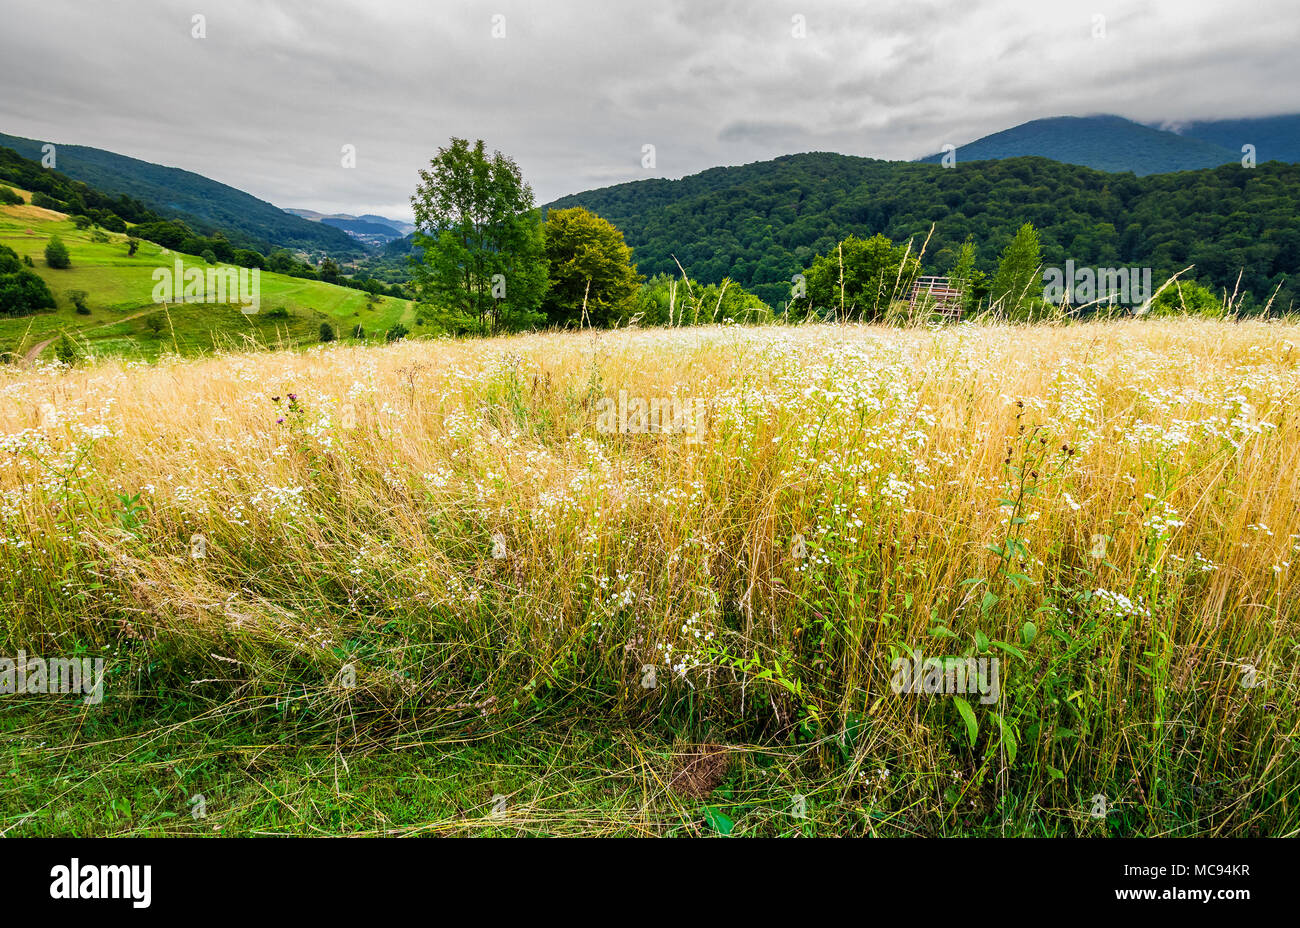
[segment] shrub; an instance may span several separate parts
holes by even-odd
[[[40,191],[37,191],[32,194],[31,205],[42,208],[53,210],[62,211],[65,205],[58,200]]]
[[[392,343],[400,340],[406,337],[410,332],[402,323],[398,322],[386,332],[385,337],[386,341]]]
[[[32,314],[41,309],[53,309],[56,305],[53,295],[43,280],[34,273],[25,269],[12,250],[0,244],[0,316],[19,316]]]
[[[187,226],[180,222],[174,221],[157,221],[138,225],[132,230],[138,238],[151,241],[164,247],[180,250],[180,245],[193,236]]]
[[[60,337],[55,346],[55,356],[61,362],[70,365],[76,364],[82,357],[81,351],[65,331]]]
[[[807,296],[794,311],[797,316],[813,309],[869,320],[886,317],[893,301],[910,292],[912,282],[921,272],[919,259],[907,246],[895,244],[883,234],[877,234],[866,240],[852,235],[815,259],[806,273]],[[695,321],[712,321],[713,306],[704,305],[710,315]]]
[[[336,337],[335,331],[329,323],[325,322],[320,325],[319,332],[319,341],[323,343],[333,342]]]
[[[363,339],[367,336],[362,325],[359,324],[355,326],[352,332],[352,337],[355,339]]]
[[[66,295],[73,304],[78,314],[86,315],[90,315],[90,310],[87,304],[88,295],[87,291],[78,289],[67,290]]]
[[[265,259],[259,252],[247,249],[238,249],[233,252],[233,263],[246,268],[250,268],[265,269]]]
[[[210,248],[202,250],[201,257],[207,264],[214,264],[218,261],[215,252]]]
[[[0,185],[0,204],[7,205],[20,205],[25,203],[22,196],[7,186]]]
[[[101,244],[109,242],[110,239],[107,233],[100,229],[95,229],[89,234],[90,241]]]
[[[280,306],[273,309],[266,314],[266,318],[273,319],[287,319],[291,316],[289,312],[284,306]]]
[[[59,236],[56,234],[51,236],[44,253],[47,265],[52,268],[59,269],[65,269],[71,267],[70,256],[68,250]]]
[[[1169,285],[1151,303],[1150,312],[1151,316],[1169,316],[1186,314],[1219,317],[1226,315],[1223,301],[1207,288],[1196,282],[1179,280]]]

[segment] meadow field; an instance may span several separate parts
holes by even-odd
[[[476,340],[420,339],[369,347],[338,343],[297,351],[219,351],[209,357],[0,367],[0,653],[104,657],[103,702],[14,695],[0,725],[0,834],[1296,835],[1300,819],[1297,685],[1300,458],[1298,327],[1291,322],[1172,318],[1049,325],[962,324],[940,328],[813,324],[573,332]],[[997,688],[983,695],[895,691],[896,660],[918,655],[997,661]],[[639,406],[692,412],[646,426]]]
[[[66,331],[85,355],[153,360],[163,353],[195,354],[219,348],[290,347],[318,342],[321,323],[330,323],[339,338],[347,338],[358,324],[374,339],[399,322],[417,331],[416,316],[411,302],[386,296],[370,307],[364,291],[263,271],[260,275],[261,305],[258,314],[244,314],[236,304],[173,303],[165,306],[153,301],[154,269],[171,267],[178,258],[188,266],[206,268],[203,260],[142,240],[135,255],[128,255],[127,234],[98,231],[107,241],[93,241],[94,229],[78,229],[69,215],[27,204],[0,207],[0,243],[33,260],[33,270],[46,282],[59,305],[54,311],[19,317],[0,317],[0,354],[53,358],[53,341]],[[65,270],[48,268],[42,254],[50,236],[56,234],[67,244],[73,264]],[[87,292],[89,315],[78,315],[68,294],[71,289]],[[31,192],[19,189],[17,193],[30,202]]]

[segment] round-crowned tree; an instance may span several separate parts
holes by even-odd
[[[58,235],[54,234],[47,243],[44,254],[48,266],[57,269],[65,269],[71,266],[70,256],[66,246]]]
[[[620,312],[634,297],[643,278],[638,274],[622,232],[606,220],[580,207],[550,211],[544,224],[545,246],[550,282],[542,307],[550,323],[563,325],[575,323],[603,327],[616,320]]]

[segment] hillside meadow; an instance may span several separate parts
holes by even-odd
[[[99,231],[108,241],[92,241],[92,229],[79,230],[67,215],[27,204],[0,207],[0,243],[33,260],[33,270],[46,281],[58,304],[57,310],[21,317],[0,317],[0,351],[24,357],[37,347],[39,356],[53,358],[52,340],[68,331],[85,354],[154,361],[161,353],[198,354],[220,348],[293,347],[317,342],[321,323],[329,323],[343,339],[360,323],[369,337],[380,337],[398,321],[417,331],[416,315],[410,302],[385,296],[372,308],[367,306],[367,294],[359,290],[264,271],[260,273],[261,307],[257,314],[244,315],[236,304],[173,303],[163,306],[153,302],[155,268],[171,268],[178,258],[188,266],[207,268],[201,257],[185,255],[142,239],[135,256],[128,256],[127,234]],[[57,233],[71,252],[71,268],[48,268],[43,254],[50,237]],[[70,290],[86,291],[91,315],[78,315],[68,294]],[[149,317],[158,315],[162,324],[152,329]],[[16,191],[28,202],[30,191]]]
[[[1029,326],[965,324],[938,329],[816,325],[604,331],[315,347],[303,352],[219,352],[208,358],[0,368],[1,653],[102,655],[108,671],[101,705],[16,696],[1,730],[0,834],[444,834],[1295,835],[1300,777],[1295,559],[1300,547],[1300,383],[1294,323],[1176,319]],[[996,660],[997,688],[975,694],[896,691],[900,657]],[[640,405],[692,414],[646,424]],[[2,239],[17,250],[24,237],[6,212]],[[96,252],[67,230],[74,258]]]

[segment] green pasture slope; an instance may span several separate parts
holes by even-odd
[[[340,339],[347,339],[359,323],[371,340],[379,338],[398,321],[419,335],[413,303],[385,296],[373,309],[367,307],[368,294],[359,290],[262,271],[260,313],[246,316],[237,304],[170,304],[165,308],[152,302],[154,268],[171,266],[178,257],[188,266],[207,267],[203,260],[142,240],[135,256],[127,257],[126,234],[108,233],[108,243],[91,242],[91,230],[78,230],[67,215],[26,205],[0,206],[0,243],[31,259],[58,302],[57,309],[23,317],[0,317],[0,351],[22,355],[67,331],[88,353],[151,360],[168,351],[191,355],[225,347],[298,347],[318,343],[321,322],[330,322]],[[68,247],[72,266],[61,271],[48,267],[44,257],[45,245],[56,232]],[[90,315],[78,315],[68,295],[68,290],[86,290]],[[39,357],[52,357],[52,342],[37,352]],[[148,319],[161,314],[161,327]],[[25,201],[31,193],[19,190]]]

